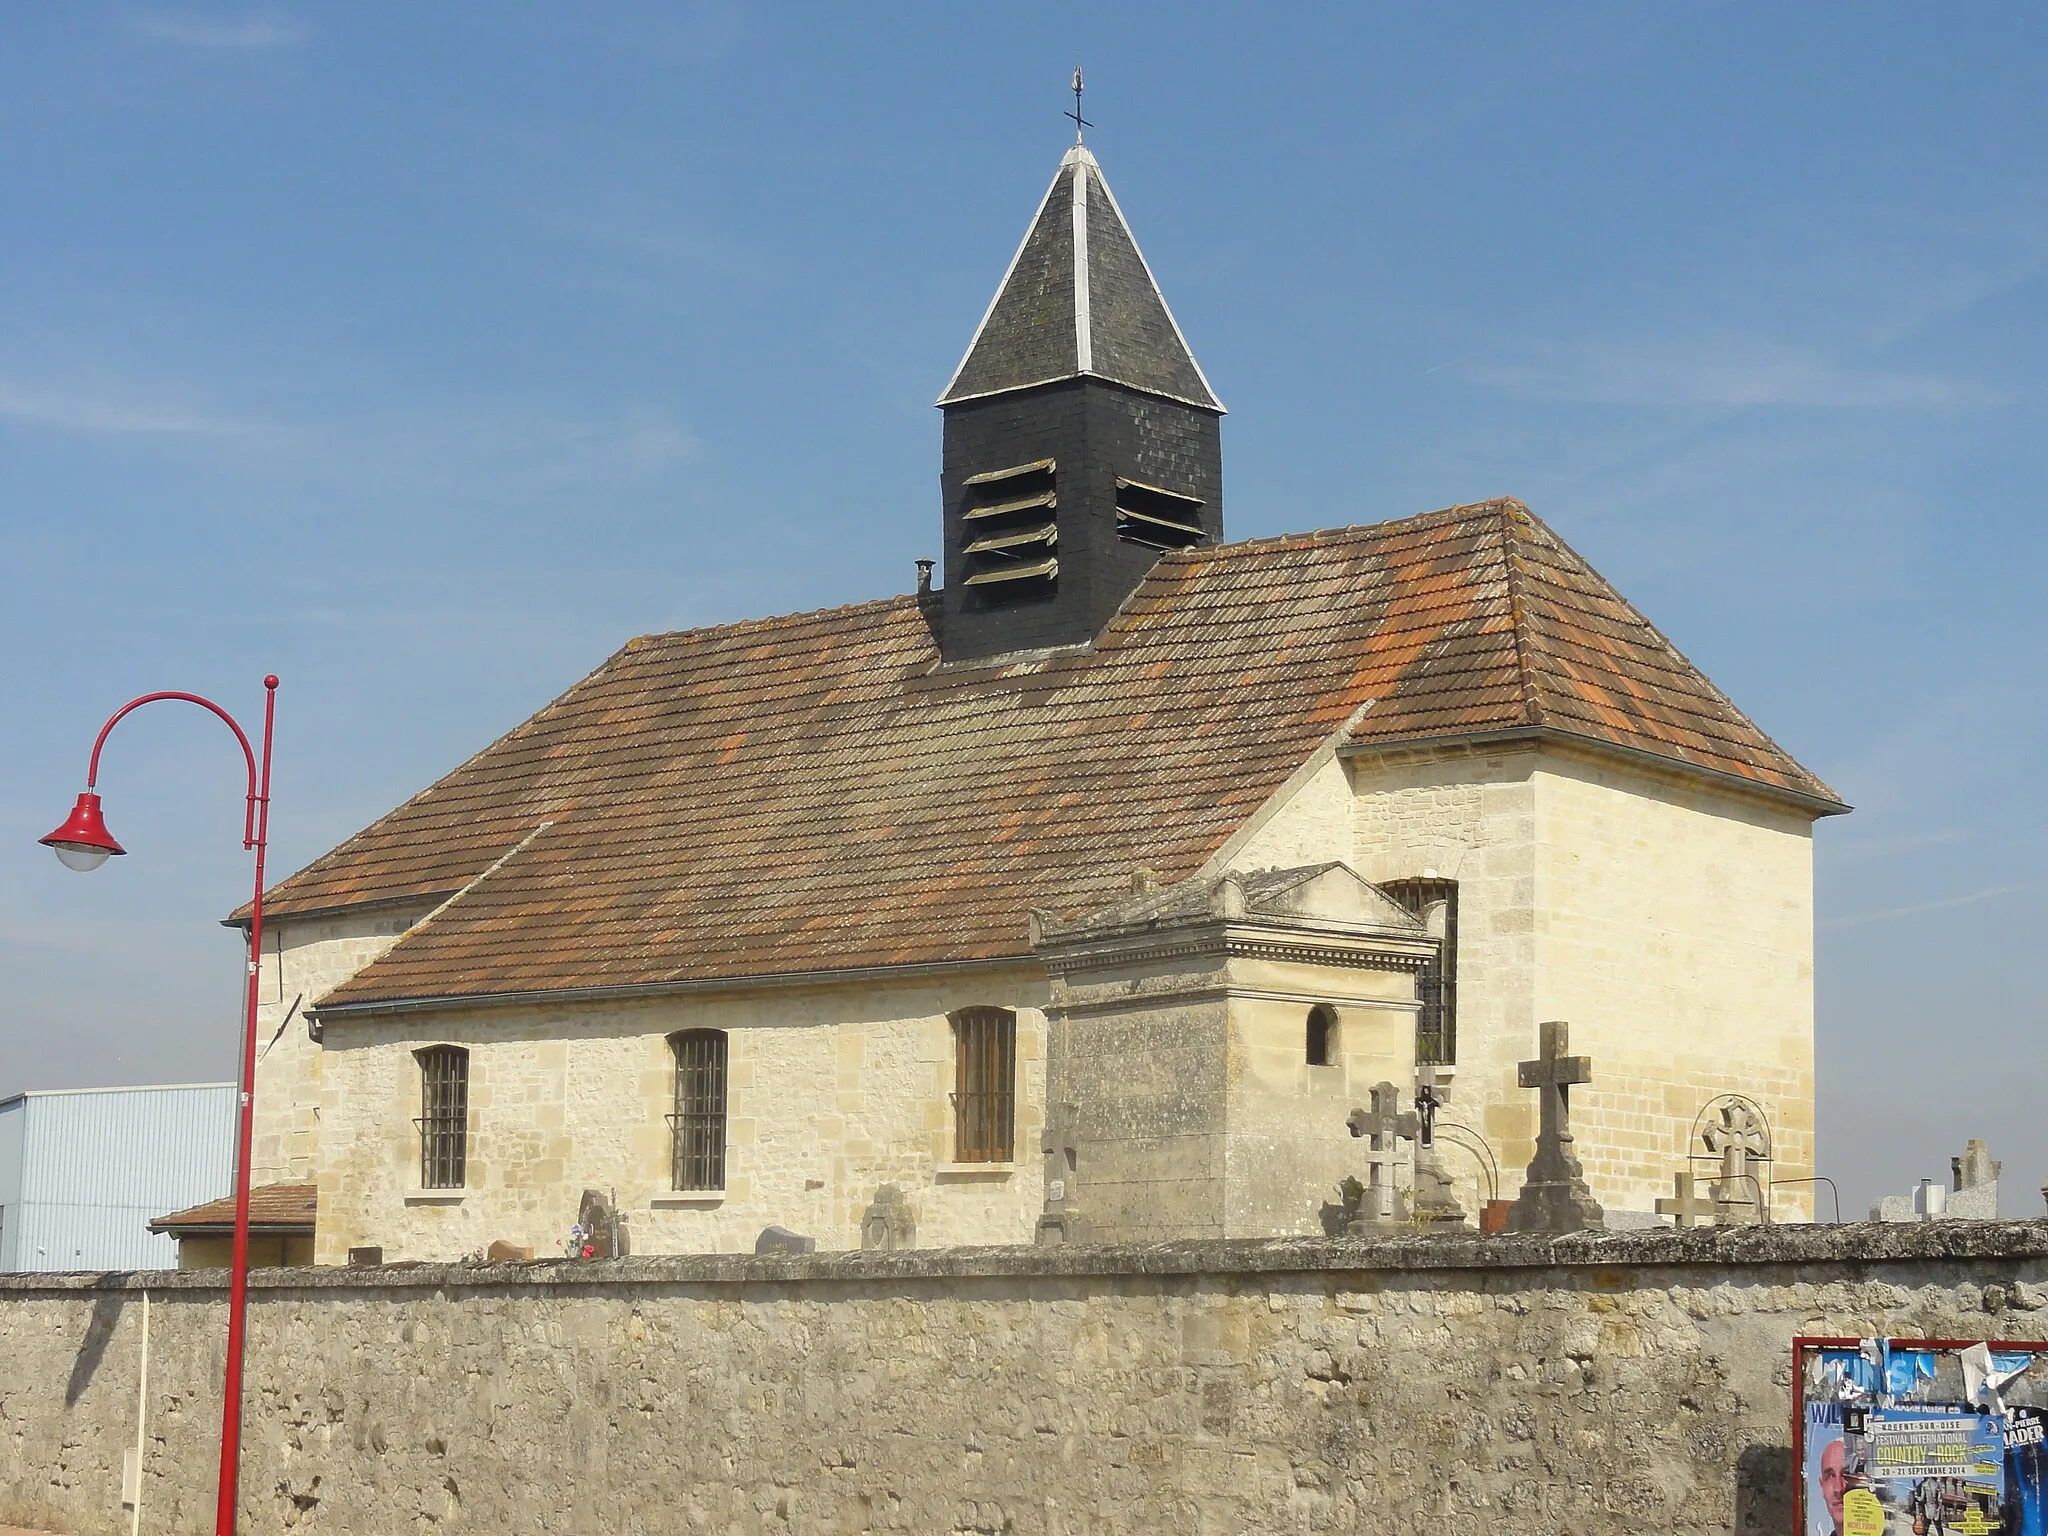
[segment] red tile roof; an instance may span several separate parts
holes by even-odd
[[[1167,553],[1093,647],[983,665],[940,666],[931,630],[937,602],[912,598],[636,639],[540,714],[274,890],[270,910],[281,916],[374,901],[458,897],[323,1001],[323,1006],[639,985],[1026,955],[1026,908],[1080,913],[1127,895],[1135,866],[1172,881],[1192,875],[1321,744],[1352,720],[1359,745],[1543,729],[1647,753],[1825,811],[1841,802],[1749,721],[1582,560],[1519,503],[1500,500],[1391,523]]]
[[[252,1231],[276,1232],[286,1231],[310,1233],[314,1231],[317,1188],[312,1184],[270,1184],[250,1188],[250,1224]],[[235,1201],[231,1195],[152,1220],[148,1230],[190,1236],[234,1227]]]

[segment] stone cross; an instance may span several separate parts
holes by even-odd
[[[1673,1216],[1676,1226],[1687,1229],[1698,1222],[1714,1220],[1717,1206],[1713,1200],[1696,1195],[1694,1175],[1689,1170],[1674,1174],[1674,1197],[1658,1198],[1655,1203],[1656,1214]]]
[[[1371,1088],[1371,1110],[1354,1109],[1346,1122],[1353,1137],[1369,1137],[1367,1193],[1361,1211],[1366,1220],[1389,1221],[1399,1218],[1395,1180],[1400,1140],[1414,1141],[1417,1135],[1417,1115],[1396,1110],[1400,1096],[1392,1083],[1384,1081]]]
[[[1569,1087],[1591,1082],[1590,1058],[1568,1055],[1568,1023],[1548,1020],[1539,1026],[1539,1058],[1518,1064],[1518,1085],[1539,1091],[1539,1128],[1534,1157],[1528,1166],[1525,1183],[1508,1215],[1508,1229],[1523,1232],[1567,1233],[1604,1225],[1604,1212],[1591,1195],[1573,1151],[1569,1123]]]
[[[1718,1207],[1718,1224],[1745,1224],[1769,1220],[1768,1204],[1764,1200],[1761,1178],[1751,1161],[1769,1156],[1769,1136],[1760,1115],[1748,1104],[1737,1101],[1721,1105],[1718,1124],[1710,1123],[1701,1134],[1707,1150],[1721,1157],[1721,1169],[1712,1191]]]
[[[1568,1056],[1568,1022],[1548,1021],[1540,1025],[1539,1059],[1518,1064],[1518,1086],[1539,1091],[1539,1122],[1538,1143],[1570,1144],[1568,1091],[1571,1086],[1590,1083],[1592,1073],[1588,1056]]]

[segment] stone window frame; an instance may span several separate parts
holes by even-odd
[[[1448,1066],[1456,1063],[1458,1008],[1459,888],[1457,880],[1428,876],[1379,882],[1380,888],[1407,911],[1424,918],[1429,907],[1441,901],[1444,906],[1444,932],[1440,937],[1438,957],[1417,976],[1417,994],[1421,1006],[1417,1015],[1416,1056],[1418,1063],[1429,1062]]]
[[[954,1164],[1010,1164],[1015,1158],[1016,1065],[1017,1019],[1014,1010],[978,1005],[957,1010],[949,1016],[954,1041],[955,1087],[950,1097],[954,1112]]]
[[[713,1028],[691,1028],[668,1035],[674,1073],[673,1110],[665,1119],[671,1130],[671,1189],[683,1193],[720,1193],[726,1188],[730,1045],[727,1031]]]
[[[466,1047],[444,1043],[420,1048],[413,1053],[420,1069],[421,1115],[415,1122],[420,1134],[419,1186],[426,1190],[466,1188],[470,1052]]]

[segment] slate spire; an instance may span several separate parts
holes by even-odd
[[[1218,413],[1223,411],[1178,327],[1090,150],[1077,143],[1068,151],[939,405],[946,406],[1069,379],[1093,378]]]
[[[1092,642],[1164,551],[1218,542],[1223,536],[1220,406],[1170,314],[1090,151],[1078,143],[1069,149],[943,397],[944,586],[939,592],[941,651],[954,662]]]

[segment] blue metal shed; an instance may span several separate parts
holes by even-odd
[[[220,1196],[232,1188],[236,1095],[232,1082],[87,1090],[31,1091],[0,1101],[0,1271],[95,1271],[177,1267],[176,1239],[147,1232],[150,1219]]]

